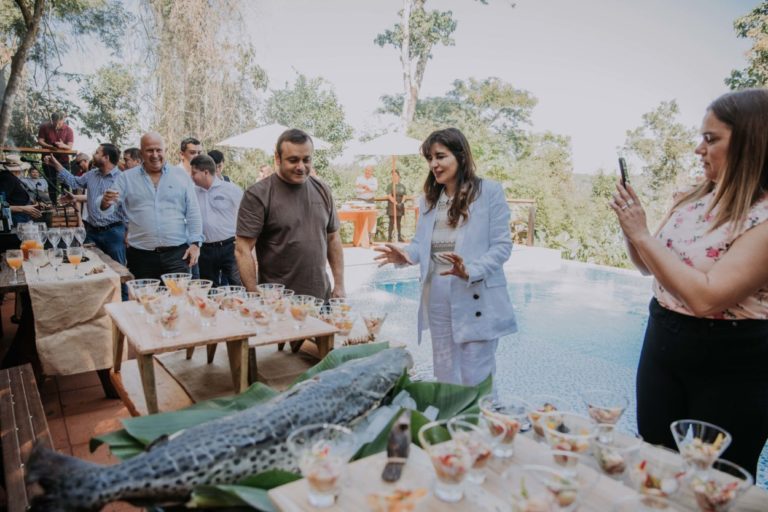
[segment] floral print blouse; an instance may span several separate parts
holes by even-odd
[[[707,208],[714,196],[714,191],[699,200],[682,206],[675,210],[659,231],[657,237],[686,264],[702,271],[707,271],[726,253],[737,238],[745,232],[768,219],[768,193],[757,201],[750,210],[746,221],[740,231],[734,232],[733,225],[729,223],[724,224],[715,230],[707,232],[714,221],[717,207],[707,215]],[[768,319],[768,287],[764,287],[751,296],[721,312],[707,317],[714,319]],[[662,286],[654,278],[653,289],[655,297],[663,307],[682,314],[693,316],[692,312],[676,297]]]

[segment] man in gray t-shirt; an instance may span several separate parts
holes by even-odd
[[[310,295],[325,299],[345,296],[343,273],[343,253],[339,231],[339,223],[330,188],[320,180],[311,176],[313,145],[311,138],[301,130],[291,129],[279,136],[275,155],[277,166],[277,172],[253,185],[245,192],[239,208],[236,235],[236,258],[242,281],[247,290],[255,291],[258,283],[280,283],[300,294]],[[325,269],[326,259],[330,265],[334,281],[333,291]],[[256,248],[256,263],[251,255]]]

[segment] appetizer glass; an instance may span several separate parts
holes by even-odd
[[[364,323],[369,334],[375,337],[379,335],[383,324],[387,317],[387,313],[373,312],[368,312],[361,315]]]
[[[571,477],[555,469],[544,466],[532,465],[512,465],[501,476],[509,493],[512,512],[568,512],[576,510],[583,495],[585,483],[592,486],[592,482],[582,482],[578,477]]]
[[[313,507],[323,508],[332,506],[341,488],[340,484],[345,472],[348,459],[354,454],[355,449],[354,436],[350,430],[342,426],[330,424],[311,424],[296,429],[289,435],[286,442],[289,449],[298,462],[299,467],[308,485],[308,501]]]
[[[223,286],[218,288],[224,291],[224,296],[220,301],[220,306],[222,310],[227,311],[230,315],[235,316],[235,315],[239,316],[239,311],[240,305],[244,302],[246,294],[245,287],[241,286]]]
[[[662,447],[643,444],[634,455],[634,459],[628,471],[631,484],[641,495],[667,499],[676,494],[679,490],[686,473],[684,466],[677,453]]]
[[[290,304],[289,306],[291,315],[295,321],[294,328],[298,330],[302,329],[306,320],[306,319],[315,308],[315,297],[308,295],[295,295],[290,298]]]
[[[637,433],[628,434],[615,431],[615,425],[603,424],[597,426],[597,435],[592,444],[592,453],[602,472],[611,478],[618,480],[622,479],[631,463],[635,459],[635,455],[641,448],[643,444],[643,438]]]
[[[348,298],[332,298],[327,302],[333,307],[337,306],[342,308],[345,312],[349,312],[353,309],[351,303]]]
[[[685,419],[672,422],[670,427],[678,449],[688,468],[695,472],[706,472],[731,443],[732,437],[727,431],[713,424],[696,420]]]
[[[197,315],[197,303],[195,300],[196,297],[200,298],[204,298],[212,287],[213,283],[211,280],[199,279],[191,279],[187,285],[187,299],[189,304]]]
[[[435,470],[436,476],[434,488],[434,495],[440,500],[453,503],[461,500],[464,494],[463,483],[473,464],[472,458],[466,444],[457,439],[452,439],[446,427],[449,421],[443,420],[428,423],[422,426],[418,433],[418,438],[422,447],[428,454]]]
[[[163,300],[170,295],[167,288],[163,286],[145,286],[134,289],[134,293],[138,302],[141,306],[144,312],[147,323],[155,323],[158,319],[163,307]]]
[[[528,401],[532,407],[528,414],[528,417],[537,440],[541,441],[545,441],[545,436],[543,427],[540,422],[541,415],[545,413],[553,413],[559,411],[565,411],[568,409],[562,399],[556,396],[547,394],[538,394],[530,397]]]
[[[193,296],[194,298],[196,309],[199,315],[201,326],[206,328],[216,324],[216,317],[220,308],[220,300],[225,296],[225,291],[215,288],[209,290],[204,297]]]
[[[452,439],[466,445],[471,458],[471,466],[466,479],[471,483],[482,484],[486,478],[486,467],[492,456],[493,448],[499,442],[504,433],[503,423],[495,419],[488,419],[481,415],[474,414],[455,417],[448,421],[448,429]]]
[[[192,273],[168,273],[161,275],[161,279],[171,295],[177,297],[183,297],[186,293],[188,284],[192,278]]]
[[[254,311],[257,301],[261,301],[261,295],[257,292],[245,292],[242,297],[242,301],[239,305],[238,310],[241,320],[247,325],[255,326],[256,324],[254,315]]]
[[[251,300],[252,313],[253,319],[256,325],[263,328],[265,333],[271,333],[271,324],[273,316],[273,309],[272,304],[269,299],[260,297],[252,301]]]
[[[753,479],[751,474],[739,466],[723,459],[719,459],[713,463],[712,468],[718,471],[711,471],[704,474],[696,474],[691,478],[690,485],[699,509],[703,512],[727,512],[742,494],[753,485]]]
[[[18,270],[22,267],[23,259],[23,255],[21,250],[10,249],[6,251],[6,261],[8,265],[14,272],[13,279],[9,282],[12,284],[19,284],[18,275]]]
[[[582,398],[587,408],[588,415],[595,423],[602,424],[616,424],[620,419],[630,402],[625,395],[621,393],[608,390],[598,389],[590,389],[582,392]]]
[[[182,300],[178,296],[170,295],[161,299],[161,303],[162,307],[159,316],[159,321],[161,328],[162,337],[166,338],[170,338],[180,335],[179,327],[181,316],[181,310]]]
[[[588,417],[573,413],[550,412],[542,415],[540,420],[543,426],[546,440],[550,447],[554,450],[559,450],[570,451],[577,453],[586,453],[589,449],[592,441],[596,435],[596,424]]]
[[[490,395],[480,398],[479,405],[482,415],[502,421],[505,427],[505,434],[501,441],[494,449],[494,455],[500,458],[508,458],[514,456],[514,449],[513,444],[516,436],[523,428],[526,423],[528,413],[531,409],[530,405],[522,399],[515,397],[507,397],[502,400],[499,400]]]
[[[136,279],[125,282],[128,292],[128,296],[129,300],[137,300],[137,309],[142,315],[145,312],[142,304],[138,300],[137,290],[146,287],[152,287],[153,290],[160,286],[161,282],[159,279]]]

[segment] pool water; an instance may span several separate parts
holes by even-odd
[[[575,411],[587,412],[579,392],[592,388],[604,388],[620,391],[629,399],[629,405],[618,426],[625,430],[636,431],[635,376],[648,316],[648,304],[652,296],[651,279],[635,273],[603,267],[567,262],[558,269],[550,271],[507,270],[508,290],[515,309],[519,332],[501,339],[497,353],[496,384],[499,390],[523,397],[544,393],[557,395]],[[387,273],[378,276],[372,283],[377,302],[399,321],[388,320],[389,326],[381,333],[393,340],[414,340],[416,333],[416,313],[421,291],[417,278],[399,279],[398,273]],[[416,369],[420,377],[430,377],[432,368],[430,342],[427,334],[420,347],[413,342],[407,343],[414,356]],[[763,487],[767,487],[768,463],[768,444],[759,463],[758,480]]]

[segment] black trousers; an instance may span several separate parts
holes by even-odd
[[[43,164],[43,173],[47,181],[48,185],[48,191],[52,204],[56,205],[58,194],[58,172],[56,167]]]
[[[188,247],[187,243],[162,252],[146,251],[131,247],[127,247],[127,267],[136,279],[148,279],[152,278],[159,279],[162,274],[169,273],[187,273],[191,272],[187,260],[183,260],[182,258]]]
[[[731,434],[733,441],[721,457],[741,466],[755,476],[758,459],[768,437],[768,320],[714,320],[691,317],[665,309],[654,298],[650,305],[650,314],[637,374],[637,415],[639,432],[647,442],[676,449],[670,428],[670,422],[680,419],[693,419],[706,421],[722,427]]]
[[[391,242],[393,241],[393,230],[396,219],[397,233],[398,241],[403,241],[402,236],[401,226],[403,215],[399,215],[395,216],[389,215],[388,234],[388,241]]]
[[[226,285],[242,286],[242,285],[235,257],[235,244],[233,239],[232,241],[223,245],[202,244],[199,261],[200,278],[213,281],[215,287]]]

